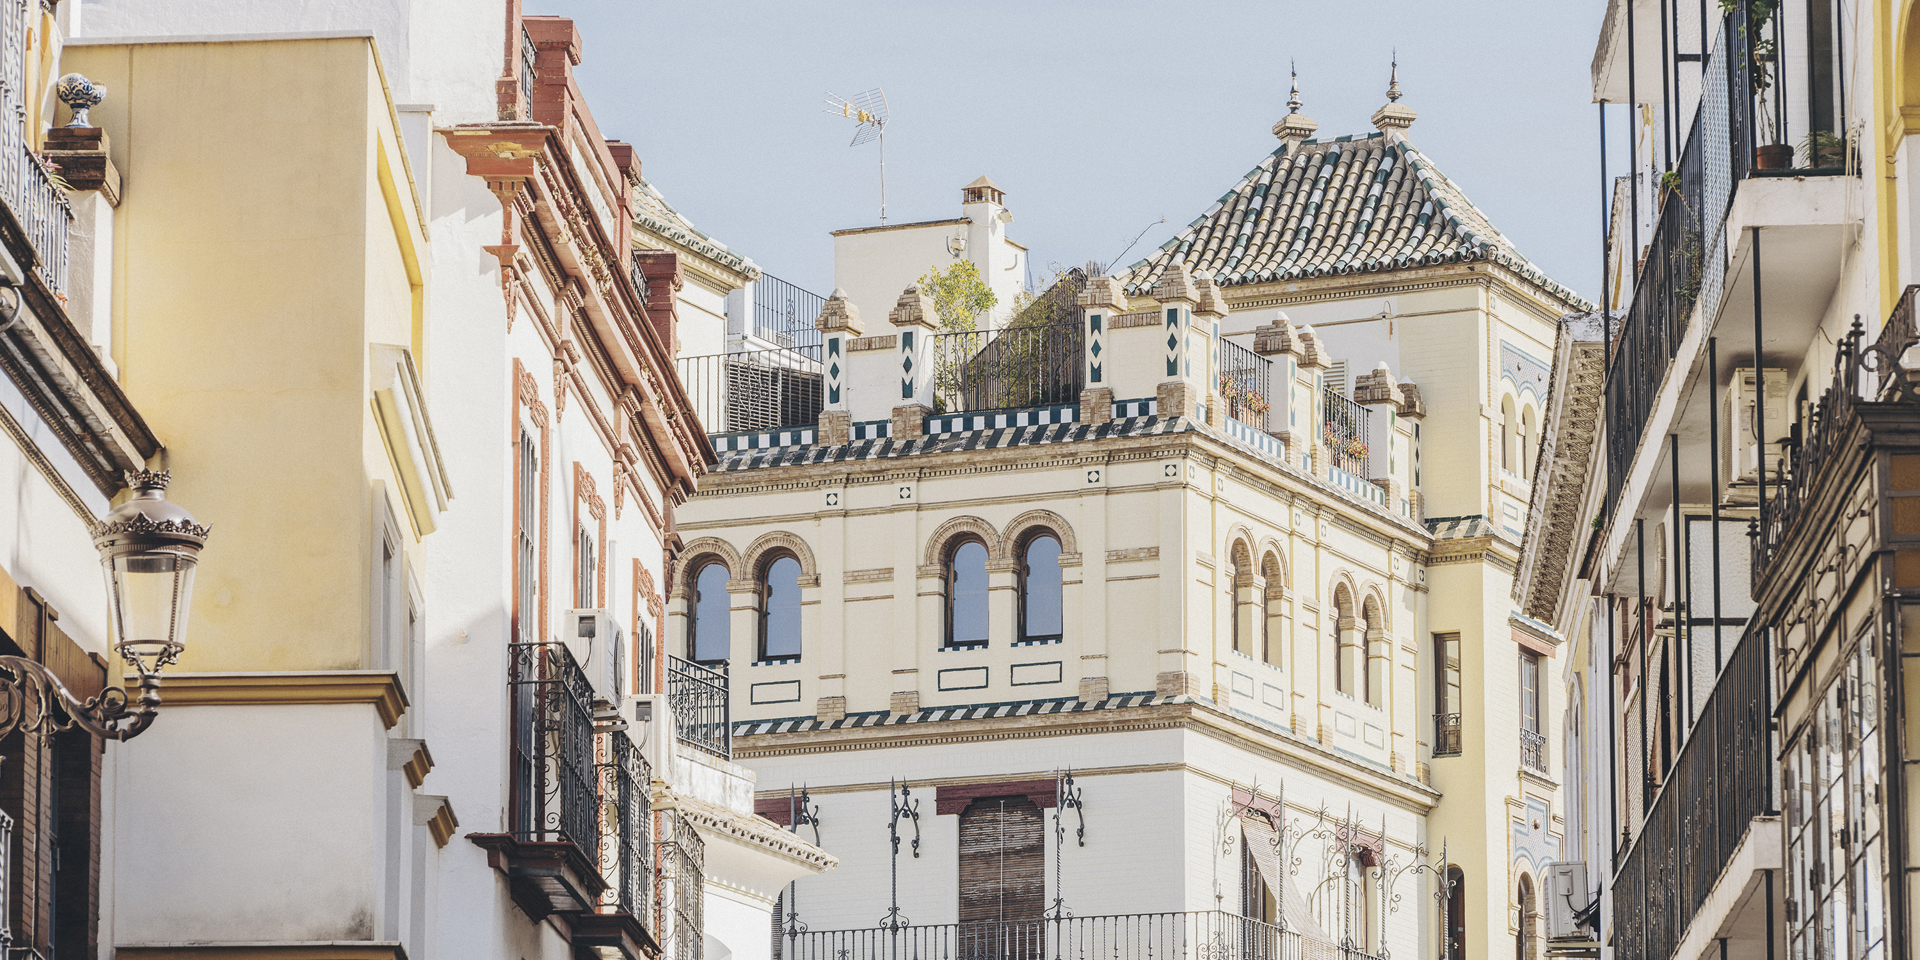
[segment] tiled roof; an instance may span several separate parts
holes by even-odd
[[[759,267],[747,257],[731,250],[723,243],[703,233],[666,201],[661,193],[647,181],[639,180],[633,192],[635,224],[667,241],[677,244],[722,266],[747,276],[749,280],[757,280],[761,272]]]
[[[1572,292],[1549,278],[1518,251],[1438,168],[1399,134],[1377,133],[1281,146],[1255,166],[1214,205],[1147,258],[1128,267],[1122,279],[1129,294],[1146,294],[1169,264],[1180,261],[1195,275],[1211,275],[1223,288],[1284,280],[1391,271],[1435,264],[1486,261],[1505,265],[1563,300],[1591,309]]]

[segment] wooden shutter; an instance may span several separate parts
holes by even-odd
[[[961,815],[959,829],[959,922],[1039,920],[1045,908],[1044,869],[1045,860],[1043,814],[1027,796],[1015,796],[976,798]]]

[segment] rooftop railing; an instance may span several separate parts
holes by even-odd
[[[1260,430],[1266,430],[1267,414],[1271,406],[1271,361],[1240,344],[1223,337],[1219,343],[1219,361],[1220,369],[1218,391],[1225,406],[1227,416]]]
[[[521,842],[561,842],[573,844],[588,863],[599,862],[599,830],[591,685],[564,645],[557,643],[517,643],[510,645],[510,672],[512,784],[510,833]]]
[[[763,274],[753,287],[753,329],[756,337],[783,347],[796,348],[818,347],[823,339],[815,323],[824,308],[825,298],[773,276]]]
[[[1332,466],[1363,479],[1370,479],[1370,451],[1367,444],[1369,408],[1329,388],[1323,388],[1323,440],[1330,452]]]
[[[943,960],[1049,960],[1060,957],[1126,960],[1301,960],[1325,957],[1358,960],[1365,955],[1318,942],[1306,943],[1300,933],[1220,910],[1018,920],[994,920],[947,924],[797,932],[782,936],[780,960],[906,960],[910,958],[939,958]]]
[[[725,759],[731,757],[731,729],[729,707],[729,678],[724,661],[714,669],[669,654],[668,661],[668,697],[678,741]]]
[[[1001,328],[998,332],[976,331],[936,334],[930,339],[934,376],[934,409],[937,414],[1076,403],[1084,383],[1084,325],[1074,322]]]
[[[707,433],[714,434],[816,426],[822,409],[824,381],[819,344],[802,348],[750,351],[679,358],[676,364],[677,372]]]

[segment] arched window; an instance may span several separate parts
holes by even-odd
[[[1378,707],[1383,706],[1386,682],[1385,675],[1376,676],[1376,666],[1383,675],[1387,661],[1384,657],[1376,658],[1376,647],[1386,647],[1381,635],[1383,618],[1373,598],[1369,597],[1363,605],[1360,626],[1360,646],[1362,699],[1369,704]]]
[[[1263,558],[1262,573],[1266,583],[1261,601],[1259,622],[1260,630],[1260,640],[1263,661],[1277,667],[1283,666],[1282,654],[1288,640],[1283,631],[1284,575],[1275,554],[1269,551]]]
[[[1226,590],[1229,607],[1231,649],[1238,653],[1246,653],[1242,634],[1240,597],[1241,591],[1239,584],[1242,572],[1237,558],[1238,546],[1237,544],[1235,557],[1228,562]]]
[[[1521,449],[1517,457],[1522,475],[1531,480],[1531,473],[1537,453],[1539,438],[1537,434],[1536,413],[1530,405],[1523,409],[1520,435]]]
[[[1051,641],[1060,639],[1063,631],[1061,548],[1059,541],[1052,534],[1042,533],[1027,539],[1020,553],[1019,582],[1019,640],[1024,641]]]
[[[1463,870],[1456,866],[1450,866],[1446,873],[1448,888],[1443,903],[1442,928],[1446,938],[1443,956],[1446,960],[1466,960],[1467,954],[1465,926],[1466,912],[1466,890]]]
[[[1518,889],[1519,927],[1516,939],[1516,960],[1532,960],[1536,957],[1535,946],[1537,917],[1535,911],[1533,885],[1530,876],[1523,874],[1520,879]]]
[[[970,538],[959,541],[951,548],[947,559],[945,575],[946,597],[946,647],[984,646],[988,639],[988,592],[986,566],[988,554],[985,544],[979,540]]]
[[[800,587],[801,564],[795,556],[782,553],[764,563],[759,590],[759,649],[757,659],[762,661],[798,659],[801,653]]]
[[[1351,597],[1344,585],[1336,590],[1333,610],[1334,618],[1331,634],[1331,647],[1334,663],[1335,691],[1352,696],[1355,692],[1357,671],[1365,666],[1359,663],[1355,644],[1351,635],[1354,631],[1353,606]]]
[[[1500,427],[1501,441],[1500,466],[1510,472],[1517,468],[1512,459],[1515,446],[1515,433],[1518,423],[1514,402],[1510,395],[1502,398]]]
[[[711,561],[702,566],[694,576],[692,612],[687,641],[688,658],[704,664],[727,660],[730,656],[730,603],[727,588],[730,575],[725,565],[718,561]]]

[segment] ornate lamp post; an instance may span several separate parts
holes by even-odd
[[[151,726],[160,704],[159,672],[176,661],[184,646],[194,572],[209,531],[182,508],[164,498],[170,473],[142,470],[128,474],[135,496],[109,513],[93,530],[94,543],[101,554],[108,594],[108,617],[114,648],[138,674],[137,697],[120,687],[109,687],[100,694],[81,701],[43,664],[23,657],[0,656],[0,737],[19,729],[45,733],[78,728],[106,739],[127,740]]]

